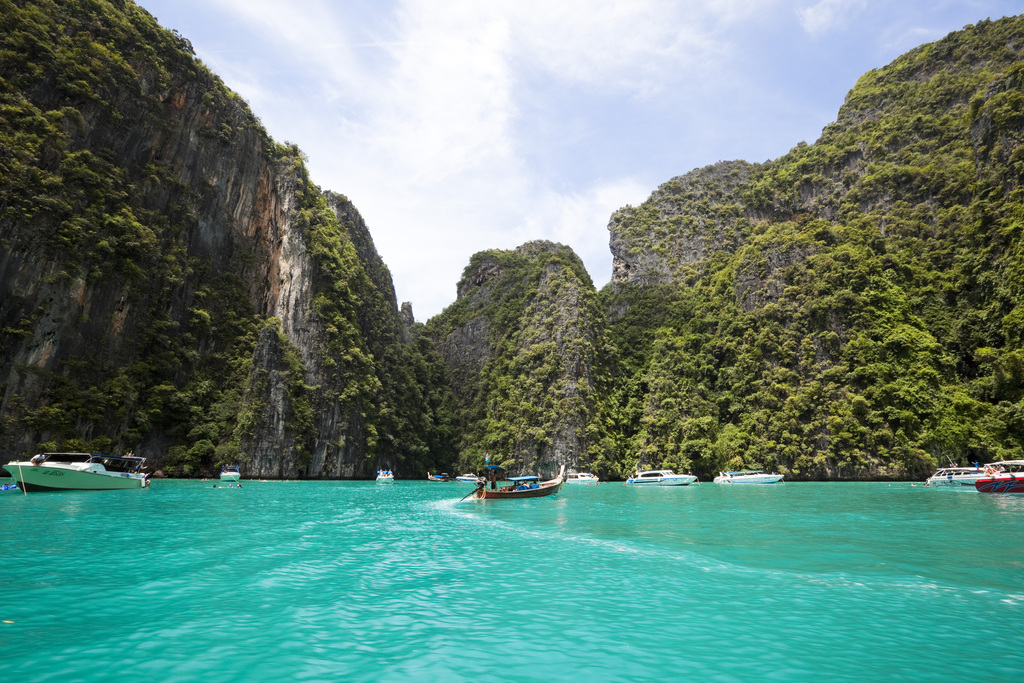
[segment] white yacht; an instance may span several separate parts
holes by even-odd
[[[220,481],[236,482],[240,482],[240,470],[238,465],[226,465],[221,468],[220,477]]]
[[[133,456],[117,456],[87,453],[40,453],[25,461],[13,461],[6,464],[5,468],[14,478],[25,492],[64,490],[102,490],[147,488],[150,483],[147,475],[140,471],[145,458]]]
[[[565,484],[599,484],[599,479],[595,474],[584,472],[579,473],[570,473],[566,475]]]
[[[714,479],[714,483],[719,484],[772,484],[782,482],[784,475],[775,473],[767,473],[762,470],[743,470],[739,471],[722,471],[719,476]]]
[[[658,486],[686,486],[697,480],[697,477],[689,474],[676,474],[671,470],[653,470],[639,472],[635,475],[627,479],[625,483],[629,485]]]
[[[969,467],[951,466],[940,468],[926,480],[925,486],[947,488],[960,488],[964,486],[964,490],[975,490],[975,481],[986,476],[985,467]]]

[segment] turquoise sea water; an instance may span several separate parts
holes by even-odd
[[[879,483],[818,484],[794,483],[763,487],[698,486],[641,490],[616,484],[565,487],[557,497],[518,501],[458,502],[470,486],[422,482],[244,482],[242,489],[214,489],[209,481],[157,480],[150,490],[0,495],[4,540],[0,548],[0,679],[11,681],[235,681],[268,680],[418,681],[893,680],[1024,680],[1024,496],[994,496]]]

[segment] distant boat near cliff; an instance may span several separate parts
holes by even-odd
[[[642,471],[631,477],[626,480],[625,484],[629,485],[650,486],[686,486],[697,480],[696,476],[689,474],[677,474],[672,470],[651,470],[649,471]]]
[[[783,481],[784,475],[775,473],[767,473],[762,470],[744,470],[740,471],[724,471],[712,481],[717,484],[743,484],[747,485],[751,484],[758,485],[779,483]]]
[[[222,467],[220,474],[220,480],[223,481],[236,482],[240,481],[240,470],[238,465],[226,465]]]

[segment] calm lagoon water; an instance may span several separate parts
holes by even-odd
[[[150,490],[0,495],[4,540],[0,548],[0,677],[8,681],[322,681],[619,681],[1024,680],[1024,496],[1001,497],[881,483],[797,484],[744,488],[705,484],[681,488],[636,489],[617,484],[566,487],[554,498],[497,502],[458,501],[470,486],[422,482],[245,482],[242,489],[213,489],[210,481],[156,480]]]

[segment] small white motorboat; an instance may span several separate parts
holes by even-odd
[[[240,482],[240,470],[238,465],[226,465],[221,468],[220,477],[220,481],[236,482]]]
[[[599,478],[594,474],[586,472],[582,472],[580,473],[570,473],[566,475],[565,484],[599,484]]]
[[[148,475],[140,471],[145,458],[133,456],[117,456],[87,453],[40,453],[25,461],[13,461],[6,464],[5,468],[14,478],[24,492],[32,492],[62,490],[104,490],[145,488],[149,486]]]
[[[394,476],[392,471],[388,470],[378,470],[376,480],[379,483],[391,483],[395,481]]]
[[[714,478],[714,483],[719,484],[772,484],[781,482],[785,475],[774,473],[767,473],[762,470],[743,470],[739,471],[722,471],[719,476]]]
[[[639,472],[625,481],[626,485],[659,486],[686,486],[696,481],[697,477],[690,474],[676,474],[671,470],[653,470]]]
[[[986,476],[985,469],[980,467],[969,467],[951,466],[940,468],[926,480],[925,486],[940,488],[951,488],[975,491],[975,481]]]
[[[475,474],[464,474],[454,478],[459,482],[464,483],[468,483],[477,484],[480,480],[482,478]]]

